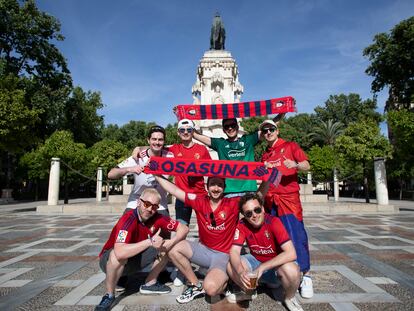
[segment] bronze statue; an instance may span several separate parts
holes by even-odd
[[[210,45],[210,50],[224,50],[225,48],[225,30],[224,25],[222,21],[218,12],[217,12],[213,20],[213,24],[211,28]]]

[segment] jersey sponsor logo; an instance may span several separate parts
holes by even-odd
[[[282,163],[280,159],[276,159],[278,160],[268,161],[267,161],[268,163],[277,167],[282,165]]]
[[[223,211],[222,210],[219,214],[220,218],[221,217],[224,221],[226,217],[226,213]]]
[[[222,223],[221,225],[214,227],[210,224],[207,225],[207,229],[211,231],[223,231],[227,228],[225,228],[225,223]]]
[[[116,242],[120,243],[124,243],[126,240],[127,234],[128,236],[128,231],[124,230],[120,230],[117,237]]]
[[[171,219],[167,226],[167,229],[171,231],[172,230],[174,229],[176,222],[176,220],[172,219]]]
[[[275,252],[272,247],[271,245],[267,246],[268,247],[263,247],[259,245],[251,245],[250,248],[251,251],[256,254],[260,255],[275,254]]]
[[[239,239],[240,233],[239,229],[236,229],[235,232],[234,236],[234,240],[238,240]]]
[[[244,149],[242,150],[230,150],[228,153],[229,158],[240,157],[244,157],[246,153],[246,150]]]

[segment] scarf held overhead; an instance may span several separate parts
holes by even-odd
[[[180,120],[186,118],[186,119],[197,120],[216,119],[239,118],[259,116],[264,116],[274,114],[292,112],[296,112],[295,99],[289,95],[288,97],[284,97],[265,100],[247,102],[223,104],[201,105],[179,105],[175,107],[174,111],[179,121]]]
[[[267,169],[263,163],[257,162],[218,160],[197,160],[159,157],[151,157],[147,166],[145,167],[144,172],[148,174],[161,175],[170,175],[203,176],[240,179],[250,179],[268,181],[276,186],[279,184],[282,175],[280,171],[275,168]]]

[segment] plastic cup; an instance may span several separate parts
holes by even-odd
[[[258,275],[257,272],[249,272],[248,271],[247,276],[250,280],[250,288],[255,289],[257,286],[257,279]]]

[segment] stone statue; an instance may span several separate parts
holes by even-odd
[[[224,50],[225,48],[225,30],[224,25],[222,21],[218,12],[217,12],[213,20],[212,29],[211,27],[210,46],[210,50]]]

